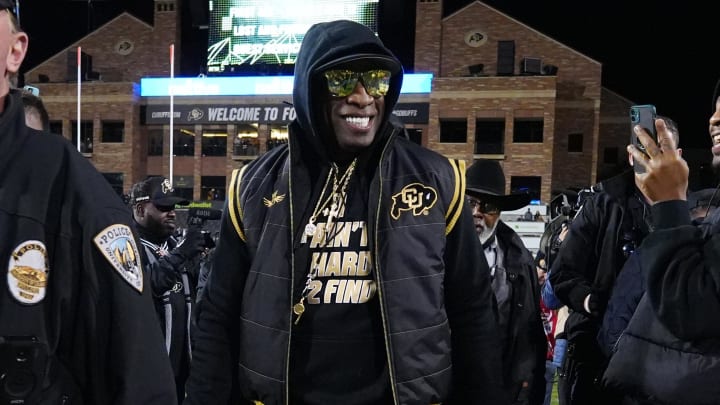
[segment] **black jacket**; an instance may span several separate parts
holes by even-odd
[[[27,403],[68,404],[170,404],[176,401],[172,373],[153,308],[148,277],[140,262],[141,250],[129,210],[99,172],[62,137],[25,127],[24,108],[18,93],[13,91],[8,97],[0,122],[0,260],[4,282],[0,292],[0,336],[36,336],[48,349],[51,356],[51,369],[43,388],[43,399]],[[22,275],[35,274],[33,282]],[[69,395],[68,402],[63,402],[61,395]],[[3,361],[0,368],[10,365]],[[46,284],[37,280],[47,279]]]
[[[165,343],[165,349],[169,356],[178,390],[178,396],[182,396],[184,391],[184,384],[189,372],[191,355],[190,332],[190,318],[195,295],[199,266],[199,258],[187,259],[176,250],[177,240],[171,235],[164,241],[167,245],[165,252],[151,241],[159,239],[148,233],[147,229],[136,223],[140,237],[140,241],[145,251],[147,260],[145,267],[150,278],[154,304]]]
[[[368,178],[367,228],[381,309],[394,404],[462,403],[499,404],[500,366],[496,328],[488,270],[468,209],[463,206],[464,166],[396,136],[401,130],[385,122],[373,145],[361,158],[366,166],[358,171]],[[237,384],[244,400],[256,400],[268,405],[288,403],[288,374],[294,316],[291,309],[297,298],[292,288],[297,274],[307,274],[308,261],[296,257],[295,250],[314,205],[313,192],[327,175],[329,164],[328,153],[322,140],[323,106],[314,92],[327,91],[324,83],[318,82],[316,67],[356,53],[370,53],[395,59],[371,31],[348,22],[308,31],[303,44],[295,69],[294,104],[298,117],[290,126],[289,146],[278,146],[233,174],[212,270],[198,305],[196,343],[186,404],[227,404],[231,386]],[[396,75],[385,98],[387,119],[398,97],[402,75]]]
[[[631,169],[602,183],[602,192],[598,192],[585,202],[571,224],[568,234],[564,240],[549,273],[550,281],[556,296],[573,311],[565,327],[570,340],[576,327],[578,331],[591,333],[593,341],[597,333],[608,298],[617,276],[623,266],[626,259],[625,251],[630,251],[639,245],[649,230],[649,209],[634,184],[634,173]],[[588,313],[584,306],[586,295],[593,293],[596,303],[593,314]]]
[[[496,229],[497,242],[504,253],[504,264],[511,289],[507,315],[508,319],[503,348],[504,382],[515,404],[540,404],[544,403],[545,383],[545,362],[547,351],[547,342],[540,313],[540,296],[537,275],[533,258],[515,231],[500,220]]]
[[[717,210],[706,219],[710,227],[700,228],[692,225],[686,201],[668,201],[655,204],[652,209],[655,229],[646,239],[641,250],[641,258],[643,265],[643,273],[647,278],[647,295],[659,318],[671,332],[681,339],[690,340],[720,337],[720,325],[712,320],[720,313],[720,227],[720,216]]]

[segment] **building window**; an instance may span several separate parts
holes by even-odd
[[[474,154],[504,154],[504,143],[505,121],[504,119],[476,119],[475,142]]]
[[[440,119],[440,143],[467,143],[467,120],[463,119]]]
[[[162,128],[158,128],[154,129],[148,129],[148,156],[163,156],[163,132]]]
[[[233,144],[233,155],[240,156],[257,156],[259,153],[259,147],[257,127],[254,125],[238,125],[238,130],[237,135],[234,139]]]
[[[618,147],[605,147],[603,153],[603,163],[613,165],[617,164],[619,159],[618,160],[619,151]]]
[[[583,152],[583,133],[573,133],[568,135],[568,152]]]
[[[174,194],[180,197],[189,201],[193,200],[194,177],[191,175],[186,176],[182,175],[173,176],[173,181],[172,185],[174,190]]]
[[[101,173],[116,193],[122,197],[124,193],[123,189],[124,173]]]
[[[541,176],[511,176],[511,193],[528,193],[533,201],[540,201],[541,189]]]
[[[124,121],[102,121],[102,127],[101,142],[106,143],[122,143],[124,140]]]
[[[54,134],[62,135],[63,125],[62,121],[56,120],[49,122],[49,131]]]
[[[218,131],[204,131],[202,137],[202,152],[203,156],[226,156],[227,148],[227,133]]]
[[[225,199],[225,194],[226,176],[201,176],[201,200],[221,201]]]
[[[194,127],[190,126],[186,127],[175,128],[174,132],[173,147],[173,154],[176,156],[194,156],[195,149],[195,136]]]
[[[513,142],[518,143],[543,143],[543,131],[544,123],[543,119],[538,119],[534,118],[528,119],[523,118],[514,120]]]
[[[270,125],[270,138],[266,141],[267,151],[277,146],[287,144],[288,140],[288,127],[284,125]]]
[[[80,140],[81,144],[80,151],[82,153],[93,153],[93,121],[87,120],[82,120],[80,127]],[[71,140],[74,146],[77,147],[77,121],[72,121]]]
[[[422,145],[422,129],[411,128],[407,128],[409,129],[406,129],[407,133],[408,136],[411,141],[419,145]]]

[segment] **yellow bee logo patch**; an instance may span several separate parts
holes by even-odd
[[[285,194],[280,195],[279,196],[277,191],[273,192],[271,197],[270,199],[264,198],[263,199],[264,206],[271,207],[277,203],[281,202],[285,199]]]

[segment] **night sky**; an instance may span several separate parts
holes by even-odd
[[[678,122],[681,133],[681,143],[685,146],[710,147],[707,122],[712,110],[712,96],[715,83],[720,77],[717,52],[713,37],[718,37],[716,16],[719,2],[683,2],[640,0],[573,1],[547,0],[487,0],[485,3],[556,40],[602,63],[603,67],[603,86],[639,104],[654,103],[660,114],[670,116]],[[152,23],[153,0],[20,0],[21,24],[30,36],[30,49],[22,71],[33,67],[124,11],[128,11],[147,22]],[[381,5],[380,35],[401,59],[408,71],[412,70],[415,0],[385,0]],[[185,24],[183,31],[183,58],[180,75],[196,76],[203,67],[207,42],[206,32]],[[444,0],[445,15],[452,13],[472,2],[472,0]],[[203,0],[184,0],[184,14],[189,14],[190,2]]]

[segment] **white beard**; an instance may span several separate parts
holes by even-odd
[[[494,228],[489,228],[486,221],[484,219],[482,220],[483,224],[483,228],[482,232],[478,235],[481,244],[483,244],[492,237],[497,226],[498,220],[493,227]]]

